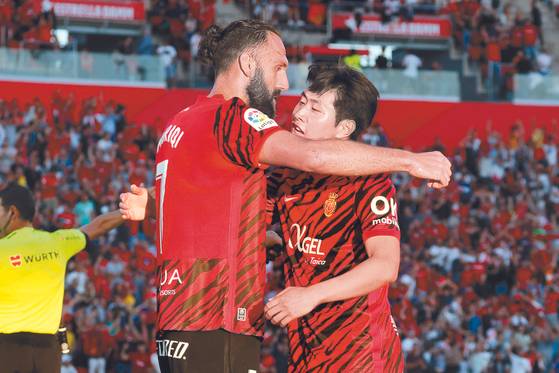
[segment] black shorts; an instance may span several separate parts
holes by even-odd
[[[158,356],[160,367],[162,373],[180,373],[184,372],[193,373],[256,373],[259,367],[261,339],[257,337],[231,333],[221,329],[212,331],[160,331],[156,339]]]
[[[8,373],[18,372],[19,373],[59,373],[61,370],[61,347],[56,335],[29,333],[21,332],[23,333],[3,334],[0,333],[0,371]]]

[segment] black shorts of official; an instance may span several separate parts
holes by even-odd
[[[56,335],[32,333],[22,332],[23,333],[4,334],[0,333],[0,372],[11,373],[60,373],[61,369],[61,347]]]
[[[212,331],[159,331],[156,340],[158,357],[161,373],[257,373],[259,367],[261,339],[254,336],[235,334],[221,329]]]

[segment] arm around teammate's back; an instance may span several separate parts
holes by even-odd
[[[346,141],[334,139],[322,140],[311,140],[300,137],[285,131],[281,131],[270,136],[264,143],[260,152],[260,162],[265,164],[289,167],[315,173],[348,176],[355,176],[368,175],[391,172],[407,172],[416,177],[432,181],[432,186],[436,188],[446,187],[450,181],[451,173],[451,163],[441,152],[412,153],[404,150],[371,146],[353,141]]]

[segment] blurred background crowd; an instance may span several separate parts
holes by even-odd
[[[140,2],[143,15],[125,24],[112,20],[105,21],[106,31],[92,32],[85,14],[73,17],[55,15],[59,0],[0,0],[0,50],[3,46],[12,64],[24,63],[16,51],[29,51],[31,67],[42,64],[44,69],[62,71],[71,70],[84,79],[106,74],[109,68],[114,79],[147,81],[151,79],[153,60],[163,65],[165,82],[171,87],[210,86],[212,73],[197,62],[198,46],[205,29],[216,20],[224,21],[238,18],[255,17],[274,24],[283,31],[292,70],[318,60],[336,60],[353,54],[357,56],[355,65],[366,69],[401,69],[408,78],[417,78],[418,71],[450,71],[455,73],[461,87],[458,96],[470,100],[513,100],[515,88],[532,90],[547,83],[557,68],[555,62],[559,49],[554,40],[559,28],[555,13],[559,14],[558,0],[413,0],[322,1],[316,0],[250,0],[231,2],[224,0],[155,0]],[[517,75],[529,76],[526,85],[514,82]],[[60,52],[79,53],[74,58]],[[117,6],[123,0],[112,0]],[[225,13],[218,18],[218,10]]]
[[[204,30],[212,23],[226,24],[233,19],[253,17],[272,23],[281,30],[290,63],[288,74],[292,94],[300,94],[310,62],[338,60],[364,72],[379,88],[382,100],[402,100],[398,120],[416,130],[416,118],[406,117],[406,111],[421,110],[425,128],[440,121],[443,106],[460,101],[511,101],[517,104],[551,105],[546,113],[556,113],[559,102],[558,64],[559,0],[164,0],[134,1],[112,0],[0,0],[0,185],[14,182],[31,188],[40,204],[34,226],[48,230],[81,226],[100,214],[117,208],[119,194],[133,184],[153,185],[155,145],[165,118],[185,106],[181,91],[194,95],[211,84],[212,73],[197,60],[198,48]],[[513,373],[536,372],[559,372],[559,289],[557,274],[559,244],[558,113],[546,122],[534,119],[543,113],[534,107],[530,114],[511,119],[505,128],[487,113],[481,124],[479,111],[489,110],[489,103],[472,108],[471,130],[456,146],[438,139],[427,148],[442,151],[453,161],[453,183],[443,191],[432,190],[405,175],[392,175],[398,191],[402,252],[399,279],[391,286],[390,301],[405,352],[407,372]],[[157,372],[154,337],[156,305],[154,221],[125,224],[70,261],[67,271],[63,321],[68,328],[71,354],[64,356],[63,372]],[[267,324],[261,363],[261,372],[285,372],[288,360],[286,335],[283,330]],[[8,82],[56,83],[48,96],[29,87],[24,99],[6,88]],[[388,146],[392,143],[381,123],[373,123],[360,140],[371,145]],[[126,104],[108,94],[84,94],[77,86],[131,88]],[[269,296],[282,289],[281,257],[267,263]],[[462,117],[448,122],[449,132],[465,130]],[[154,90],[161,89],[159,100],[151,99]],[[278,110],[283,119],[289,110]]]
[[[496,133],[489,120],[483,135],[472,130],[456,149],[447,149],[438,141],[430,148],[446,152],[452,160],[454,173],[453,182],[445,191],[433,190],[402,174],[392,176],[398,191],[400,225],[402,232],[402,255],[399,280],[391,287],[390,300],[405,352],[407,372],[559,372],[559,291],[557,273],[559,246],[559,183],[557,123],[552,123],[553,131],[545,131],[537,124],[518,121],[510,124],[509,133]],[[148,126],[127,122],[125,108],[114,101],[103,102],[97,96],[76,103],[71,94],[56,93],[48,104],[36,99],[28,102],[0,101],[0,172],[2,184],[13,182],[32,188],[39,203],[35,226],[49,230],[78,226],[88,223],[94,216],[117,208],[118,195],[132,183],[152,185],[154,150],[157,134]],[[94,243],[92,250],[78,254],[70,263],[67,271],[63,321],[69,327],[72,355],[65,357],[66,366],[72,365],[82,371],[98,367],[115,372],[149,372],[154,370],[154,329],[156,306],[155,250],[153,220],[140,223],[129,223]],[[262,372],[284,372],[287,362],[286,336],[283,330],[267,325],[262,360]],[[280,257],[268,264],[269,297],[283,288]],[[384,147],[390,143],[380,124],[374,122],[360,141]]]

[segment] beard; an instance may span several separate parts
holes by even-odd
[[[279,90],[269,91],[264,81],[264,76],[262,68],[258,65],[255,75],[250,81],[246,88],[246,92],[248,97],[248,101],[249,106],[258,110],[259,110],[271,118],[275,117],[276,106],[275,99],[282,92]]]

